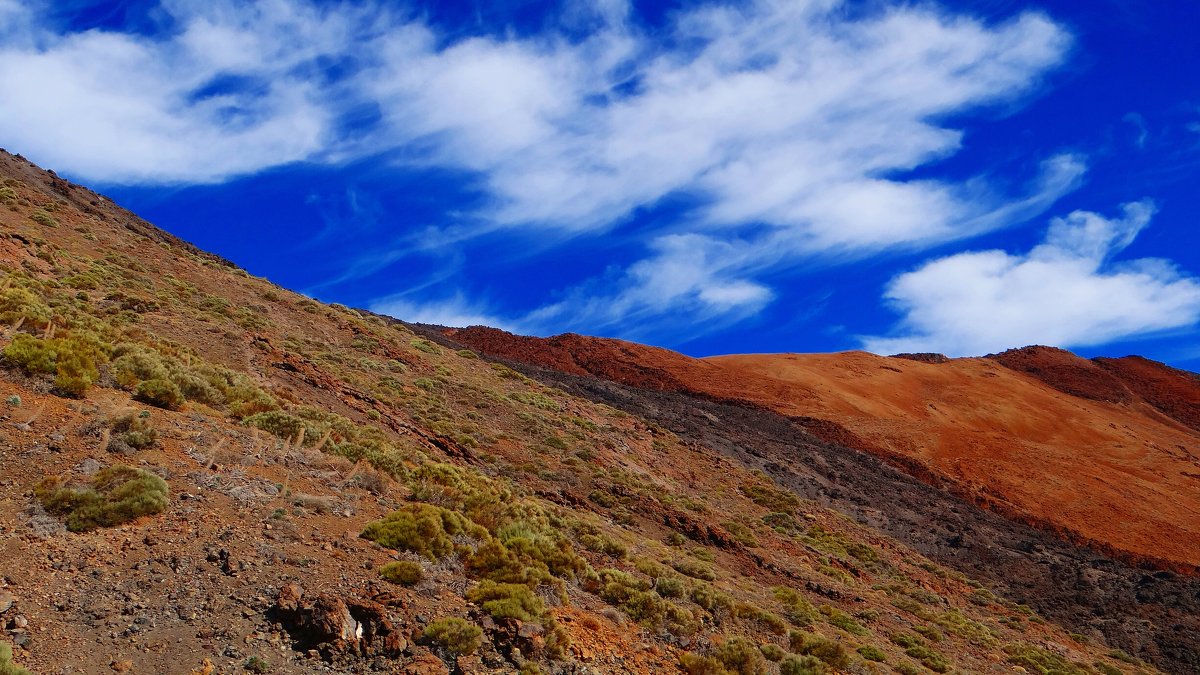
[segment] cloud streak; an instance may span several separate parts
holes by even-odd
[[[711,326],[752,316],[779,295],[760,278],[813,263],[897,250],[910,251],[1004,227],[1035,216],[1080,183],[1086,163],[1070,153],[1044,159],[1024,190],[1001,189],[986,178],[911,178],[908,173],[958,153],[966,132],[948,121],[985,106],[1011,105],[1032,94],[1071,50],[1072,36],[1042,13],[1028,12],[991,24],[926,5],[902,5],[853,16],[839,0],[694,5],[652,31],[639,24],[628,3],[572,4],[562,11],[562,24],[533,35],[450,35],[432,23],[370,3],[324,5],[294,0],[249,3],[164,0],[163,29],[155,36],[104,30],[60,34],[13,0],[0,0],[0,14],[25,22],[30,39],[0,42],[0,138],[10,139],[38,161],[91,181],[132,184],[217,182],[294,162],[337,163],[379,153],[408,168],[430,166],[461,171],[483,192],[482,206],[467,214],[448,214],[442,226],[456,237],[507,228],[535,229],[560,236],[597,236],[623,227],[637,213],[671,199],[689,205],[669,227],[641,233],[645,257],[557,294],[566,300],[548,303],[516,321],[532,330],[595,329],[686,319]],[[396,260],[402,253],[379,252],[380,260]]]
[[[903,316],[895,336],[864,338],[863,348],[880,354],[931,351],[957,356],[978,355],[1031,344],[1042,344],[1067,347],[1093,345],[1165,330],[1193,327],[1200,321],[1200,280],[1183,275],[1168,262],[1159,259],[1113,260],[1148,225],[1155,210],[1152,201],[1124,204],[1120,218],[1108,218],[1082,210],[1052,221],[1042,243],[1025,254],[1012,254],[997,250],[962,253],[934,260],[891,281],[885,296]]]

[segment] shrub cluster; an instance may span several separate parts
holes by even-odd
[[[70,396],[79,397],[99,378],[99,366],[108,360],[108,346],[92,336],[86,334],[65,336],[60,338],[39,338],[26,333],[18,333],[0,355],[7,364],[19,368],[27,374],[46,374],[55,376],[54,385],[60,392]]]
[[[74,532],[86,532],[97,528],[119,525],[142,516],[160,513],[167,507],[169,489],[166,482],[156,475],[143,470],[123,465],[115,465],[98,471],[87,488],[66,487],[61,479],[52,478],[44,480],[35,490],[35,494],[47,511],[63,518],[68,529]]]
[[[380,577],[387,581],[406,586],[413,586],[424,579],[424,569],[421,564],[411,561],[393,561],[382,566],[379,570]]]
[[[428,624],[423,633],[423,641],[452,659],[464,655],[472,654],[481,646],[482,631],[479,627],[461,618],[443,618]]]
[[[192,401],[216,408],[223,408],[236,417],[242,418],[278,408],[277,402],[245,375],[204,361],[186,352],[166,353],[162,350],[135,343],[120,343],[113,348],[111,370],[114,378],[119,385],[134,392],[134,398],[150,405],[167,409],[178,409],[186,401]]]

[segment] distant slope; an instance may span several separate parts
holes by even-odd
[[[689,391],[721,400],[743,400],[790,417],[805,418],[811,431],[829,440],[862,447],[935,482],[944,482],[970,500],[1131,561],[1195,574],[1200,558],[1200,435],[1184,424],[1195,423],[1200,386],[1194,376],[1142,359],[1087,361],[1065,351],[1042,348],[1007,353],[993,358],[957,359],[935,363],[875,356],[868,353],[747,355],[693,359],[665,350],[589,338],[515,338],[491,329],[473,328],[451,332],[454,338],[489,353],[551,367],[568,362],[596,376],[651,389]],[[610,374],[636,372],[644,377],[621,379]],[[644,381],[656,371],[664,373],[660,380]],[[604,367],[589,370],[585,364],[600,361]]]

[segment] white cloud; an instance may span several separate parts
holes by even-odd
[[[254,5],[174,2],[164,7],[180,25],[178,31],[155,37],[98,30],[58,35],[46,28],[28,28],[34,39],[0,41],[0,137],[37,161],[75,176],[103,183],[186,183],[211,182],[315,156],[326,149],[336,111],[319,83],[302,67],[318,57],[344,50],[354,31],[348,28],[354,17],[320,13],[309,6],[284,2],[259,3]]]
[[[726,270],[737,265],[743,254],[737,245],[694,234],[679,234],[660,237],[652,243],[653,255],[632,265],[615,279],[599,279],[571,291],[564,299],[531,312],[517,322],[527,331],[537,333],[553,332],[555,326],[567,324],[587,326],[589,330],[609,331],[622,327],[629,335],[642,334],[669,315],[675,316],[674,324],[711,330],[756,313],[774,298],[774,292],[763,285],[739,278]]]
[[[567,2],[560,17],[571,30],[548,29],[537,35],[487,34],[459,37],[371,2],[322,5],[303,0],[223,1],[163,0],[164,30],[155,36],[107,31],[59,34],[45,26],[29,29],[32,40],[0,40],[0,138],[34,159],[73,176],[103,183],[212,182],[296,161],[334,162],[385,152],[410,166],[430,165],[466,171],[485,192],[486,206],[463,217],[448,213],[446,226],[461,238],[465,226],[539,228],[568,234],[603,233],[619,227],[636,211],[679,196],[695,204],[671,229],[643,233],[648,256],[611,275],[617,287],[596,292],[600,279],[561,292],[575,303],[553,303],[529,315],[532,323],[608,326],[682,312],[698,320],[747,317],[775,297],[757,275],[799,265],[817,256],[863,255],[885,249],[913,249],[970,236],[1029,218],[1078,185],[1084,161],[1070,155],[1049,158],[1024,190],[1000,189],[987,180],[909,179],[903,173],[957,153],[965,132],[948,121],[981,106],[1013,104],[1036,90],[1044,75],[1063,61],[1072,43],[1069,33],[1039,12],[1025,12],[1004,23],[989,23],[924,4],[903,4],[850,18],[841,0],[701,4],[678,12],[666,26],[646,33],[627,1]]]
[[[510,322],[489,312],[482,304],[468,300],[461,292],[439,301],[425,302],[409,300],[400,295],[377,300],[368,308],[372,311],[399,318],[410,322],[431,324],[452,327],[464,327],[476,325],[483,325],[512,331],[514,327]]]
[[[1078,211],[1051,222],[1044,241],[1023,256],[997,250],[962,253],[938,259],[892,280],[885,295],[904,315],[896,337],[866,337],[863,347],[877,353],[934,351],[954,355],[977,355],[1035,343],[1065,347],[1092,345],[1153,332],[1195,326],[1200,320],[1200,280],[1182,275],[1168,262],[1151,258],[1117,262],[1110,259],[1129,245],[1149,222],[1155,208],[1149,200],[1124,205],[1120,218],[1108,219],[1094,213]]]

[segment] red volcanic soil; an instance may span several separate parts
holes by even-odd
[[[1029,374],[1056,389],[1075,396],[1092,400],[1127,403],[1133,400],[1132,392],[1121,380],[1097,364],[1062,349],[1042,346],[1032,346],[1010,350],[988,357],[1013,370]]]
[[[832,428],[836,440],[878,454],[917,476],[945,484],[975,502],[1129,560],[1194,572],[1200,564],[1200,408],[1200,377],[1139,358],[1089,361],[1059,349],[1028,348],[986,358],[912,360],[878,356],[866,353],[743,355],[694,359],[670,351],[623,342],[570,335],[547,339],[517,337],[493,329],[473,328],[452,332],[454,339],[489,354],[580,374],[588,374],[648,389],[687,391],[718,399],[744,401],[796,419],[822,437]]]
[[[1137,356],[1129,356],[1118,359],[1102,358],[1093,359],[1098,365],[1118,377],[1134,393],[1166,415],[1196,431],[1200,431],[1200,375],[1177,369]]]

